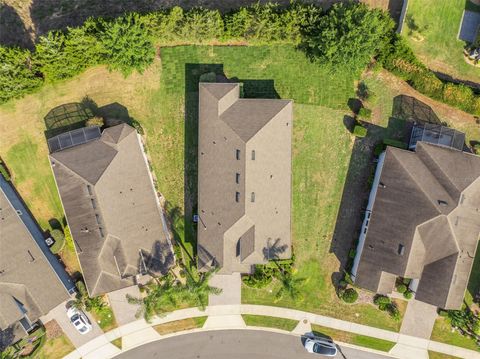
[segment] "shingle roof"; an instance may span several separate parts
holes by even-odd
[[[224,83],[200,83],[199,89],[198,201],[198,213],[200,218],[197,231],[199,262],[200,269],[217,264],[225,272],[239,271],[248,272],[252,264],[265,262],[264,250],[276,242],[280,250],[276,253],[281,259],[291,256],[290,242],[291,200],[291,154],[292,102],[284,100],[250,99],[240,99],[240,84]]]
[[[0,225],[1,229],[0,244],[0,329],[4,330],[24,316],[18,305],[22,305],[29,319],[34,322],[42,315],[47,314],[50,310],[63,301],[69,298],[68,293],[21,219],[16,211],[8,200],[4,192],[0,188]]]
[[[144,257],[152,254],[160,265],[155,266],[155,273],[164,274],[173,265],[174,257],[170,243],[163,229],[160,209],[136,131],[125,123],[104,130],[100,139],[51,154],[52,167],[70,228],[76,244],[76,248],[89,294],[93,296],[132,285],[135,275],[144,270]],[[161,243],[161,251],[156,250]]]
[[[419,142],[415,152],[388,147],[386,152],[378,189],[373,206],[365,242],[355,282],[361,286],[374,291],[379,291],[380,281],[379,272],[386,272],[409,278],[421,278],[416,295],[417,299],[445,308],[457,308],[461,305],[471,269],[480,231],[480,221],[478,215],[478,209],[480,202],[480,157],[457,150]],[[399,245],[405,246],[403,255],[399,254]]]

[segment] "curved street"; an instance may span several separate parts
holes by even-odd
[[[216,331],[201,332],[181,335],[156,341],[133,349],[115,357],[117,359],[132,359],[136,358],[149,359],[158,358],[181,359],[301,359],[325,358],[318,355],[307,353],[302,344],[301,338],[293,335],[255,330],[220,330]],[[336,358],[345,359],[386,359],[391,357],[345,347],[340,347]]]

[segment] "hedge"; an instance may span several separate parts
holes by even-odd
[[[57,229],[53,229],[50,233],[50,236],[54,239],[54,243],[50,248],[51,252],[55,254],[59,253],[63,248],[65,243],[65,238],[64,234],[61,230]]]
[[[436,75],[418,60],[404,39],[399,35],[394,35],[391,44],[377,57],[382,66],[396,75],[408,82],[413,88],[427,96],[470,113],[480,115],[480,96],[475,94],[471,88],[464,85],[441,81]]]
[[[0,162],[0,173],[2,174],[6,181],[10,181],[11,179],[10,175],[8,171],[8,170],[3,162]]]
[[[364,107],[361,107],[358,113],[358,117],[359,117],[365,120],[369,120],[371,118],[372,112],[371,110]]]

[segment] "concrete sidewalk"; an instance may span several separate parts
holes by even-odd
[[[127,340],[127,344],[129,348],[142,345],[152,341],[174,335],[186,334],[182,332],[161,336],[151,330],[152,326],[176,320],[209,315],[209,327],[197,330],[208,330],[231,329],[238,324],[240,330],[246,328],[242,321],[237,320],[241,314],[251,314],[264,315],[299,320],[306,319],[308,323],[315,324],[390,341],[400,344],[397,348],[401,349],[389,353],[392,357],[409,359],[417,357],[421,358],[429,350],[468,359],[480,359],[480,353],[466,349],[381,329],[375,328],[315,314],[286,308],[254,305],[220,305],[216,306],[208,306],[204,313],[197,308],[182,309],[171,313],[162,318],[156,317],[150,324],[141,319],[124,325],[98,337],[66,356],[67,359],[91,358],[110,358],[122,352],[109,342],[121,337]]]

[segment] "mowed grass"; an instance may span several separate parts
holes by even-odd
[[[61,358],[68,354],[72,352],[75,348],[71,342],[65,334],[63,334],[60,336],[52,339],[48,339],[44,344],[40,350],[36,355],[35,358],[42,359],[56,359]]]
[[[314,334],[319,336],[328,337],[336,341],[352,344],[364,347],[386,352],[390,351],[396,343],[372,337],[367,336],[334,329],[325,327],[318,325],[312,325],[312,330]]]
[[[457,39],[457,37],[466,0],[446,0],[442,1],[434,0],[410,0],[408,4],[408,8],[405,27],[402,32],[407,38],[414,51],[425,64],[434,70],[445,73],[464,80],[468,80],[480,83],[480,69],[466,63],[463,56],[463,50],[465,43]],[[419,29],[410,33],[408,23],[414,22],[414,26],[410,25],[410,29],[416,27]]]
[[[269,316],[257,315],[243,314],[242,317],[244,321],[247,326],[252,326],[274,328],[279,329],[291,332],[295,328],[299,321],[284,318],[274,317]]]
[[[174,321],[169,322],[157,325],[153,327],[160,335],[164,335],[181,331],[184,331],[203,327],[204,324],[207,319],[207,316],[198,317],[190,318]]]
[[[438,317],[435,322],[431,337],[431,340],[465,348],[478,351],[479,347],[478,346],[473,339],[462,335],[457,331],[452,332],[452,328],[450,323],[447,318],[442,317]]]

